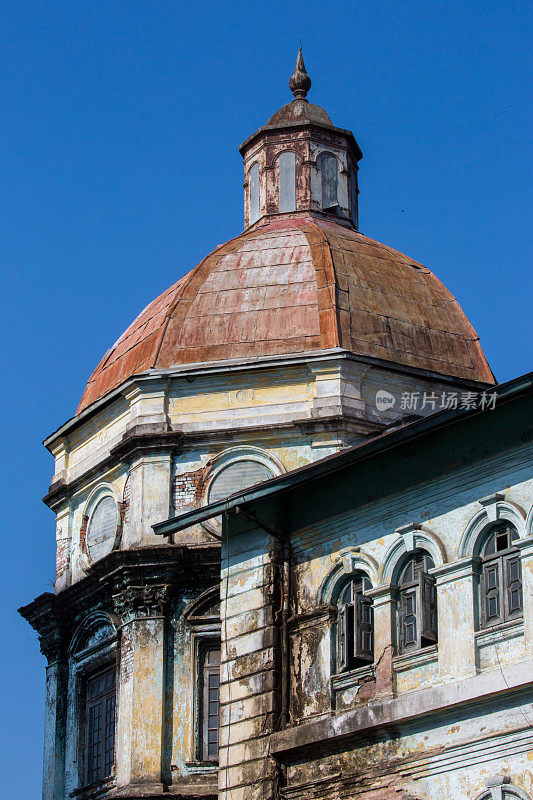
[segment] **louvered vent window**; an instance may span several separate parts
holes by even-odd
[[[210,485],[208,499],[210,503],[221,500],[236,492],[243,490],[273,477],[273,473],[268,466],[258,461],[242,459],[231,463],[221,469],[215,476]]]
[[[338,193],[338,179],[339,165],[337,160],[333,155],[325,153],[320,155],[317,160],[321,178],[322,196],[322,209],[327,212],[337,214],[339,210]]]
[[[290,212],[296,210],[296,184],[295,180],[296,158],[294,152],[283,152],[279,157],[279,208],[280,212]]]
[[[108,554],[113,548],[117,529],[118,519],[118,510],[116,502],[111,496],[107,495],[98,502],[90,518],[87,534],[87,543],[91,557],[95,561]]]
[[[371,588],[370,580],[362,573],[358,573],[346,584],[339,597],[337,619],[337,665],[336,672],[341,673],[374,662],[374,636],[372,599],[364,594]]]
[[[86,757],[86,783],[90,784],[110,776],[112,772],[114,761],[115,737],[115,709],[116,687],[116,672],[114,668],[99,673],[89,678],[86,685],[86,710],[85,733]]]
[[[482,558],[480,588],[481,624],[485,628],[521,617],[523,613],[523,604],[520,555],[514,543],[520,537],[515,527],[509,523],[499,523],[491,528],[482,551]]]
[[[259,175],[259,164],[255,163],[250,169],[249,178],[250,206],[250,224],[252,224],[259,218],[260,202]]]
[[[427,572],[435,566],[431,557],[423,552],[418,552],[407,560],[401,571],[398,583],[399,592],[397,606],[398,628],[398,649],[401,654],[419,650],[423,648],[437,643],[438,638],[437,619],[437,602],[435,578]]]

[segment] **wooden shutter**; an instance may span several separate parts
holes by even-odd
[[[353,660],[354,646],[354,604],[347,604],[339,607],[337,625],[337,666],[336,671],[339,673],[347,670],[351,668]]]
[[[426,642],[436,643],[438,634],[437,631],[437,603],[435,578],[427,573],[420,573],[419,577],[420,597],[420,634],[422,647]]]
[[[501,621],[501,598],[500,559],[483,564],[482,588],[483,600],[483,621],[484,625],[491,625]]]
[[[520,615],[523,609],[521,570],[520,555],[514,554],[505,559],[504,567],[507,597],[507,616],[512,617]]]
[[[417,625],[417,588],[402,591],[400,601],[400,647],[402,651],[415,648],[419,646],[419,640],[418,635],[419,625]]]
[[[355,637],[355,659],[372,664],[374,660],[374,639],[372,599],[359,592],[356,596],[354,620],[355,624],[354,639]]]

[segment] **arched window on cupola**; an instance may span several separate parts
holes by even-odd
[[[321,179],[322,205],[322,210],[329,213],[338,214],[339,210],[338,192],[339,176],[339,164],[337,158],[329,153],[323,153],[317,158],[317,163]]]
[[[260,208],[260,198],[259,175],[259,163],[255,162],[252,166],[249,173],[250,210],[250,224],[254,223],[259,218]]]
[[[280,154],[278,162],[279,164],[279,210],[281,213],[286,212],[291,212],[296,210],[296,157],[294,152],[287,151]]]

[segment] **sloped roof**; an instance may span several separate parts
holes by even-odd
[[[395,250],[332,221],[307,215],[297,218],[283,218],[255,227],[215,249],[195,268],[147,306],[103,358],[91,376],[78,408],[78,413],[134,375],[152,368],[168,368],[174,365],[268,355],[289,354],[340,347],[362,356],[370,356],[459,378],[492,383],[494,379],[479,344],[478,337],[455,299],[428,269]]]

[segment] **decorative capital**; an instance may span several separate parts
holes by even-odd
[[[304,99],[310,89],[312,84],[311,80],[306,71],[302,54],[302,49],[300,46],[298,53],[294,72],[289,81],[289,86],[296,99]]]
[[[60,627],[52,622],[49,625],[43,626],[39,632],[39,639],[40,651],[47,658],[48,666],[60,660],[64,653],[65,644],[63,635]]]
[[[113,595],[113,602],[116,613],[122,618],[123,622],[128,622],[135,618],[163,617],[168,602],[171,588],[169,584],[158,584],[154,585],[136,586],[130,585]]]

